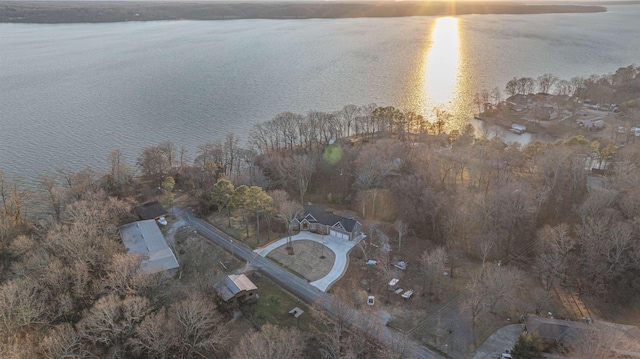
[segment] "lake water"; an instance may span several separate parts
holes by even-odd
[[[133,164],[141,148],[167,140],[188,147],[193,158],[196,146],[233,132],[244,138],[254,123],[264,121],[283,111],[338,110],[344,105],[374,103],[418,111],[428,116],[436,105],[450,110],[460,122],[473,112],[472,95],[484,88],[501,87],[514,76],[537,76],[549,72],[563,78],[613,72],[619,67],[640,62],[640,5],[609,6],[607,13],[528,15],[473,15],[450,18],[427,17],[359,19],[192,21],[46,25],[0,24],[0,170],[33,179],[40,173],[65,166],[75,170],[88,166],[104,169],[108,152],[119,147]]]

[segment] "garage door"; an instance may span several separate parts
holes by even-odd
[[[339,232],[330,229],[330,235],[340,238],[346,239],[347,240],[349,239],[347,234],[346,234]]]

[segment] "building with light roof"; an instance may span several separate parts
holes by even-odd
[[[128,250],[129,254],[141,256],[142,260],[141,266],[144,271],[149,274],[172,269],[178,268],[179,264],[173,252],[167,243],[161,231],[153,219],[152,219],[127,224],[119,228],[124,245]]]

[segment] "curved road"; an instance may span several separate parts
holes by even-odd
[[[236,256],[250,263],[252,267],[260,270],[272,280],[282,287],[309,303],[324,303],[324,309],[333,316],[329,295],[312,286],[305,280],[287,271],[276,264],[259,255],[206,222],[194,216],[189,210],[179,207],[174,207],[171,211],[176,217],[193,227],[201,235],[217,245],[231,252]],[[391,346],[396,346],[404,341],[402,335],[390,329],[380,322],[377,327],[382,328],[376,334],[376,339]],[[443,357],[421,346],[413,344],[408,344],[412,357],[418,359],[439,359]],[[352,325],[363,326],[362,321],[357,318],[362,314],[354,309],[350,316]],[[371,323],[379,320],[375,318],[365,318]]]

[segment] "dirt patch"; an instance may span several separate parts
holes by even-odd
[[[310,281],[314,281],[322,278],[328,274],[333,266],[335,259],[335,254],[331,250],[319,243],[308,240],[302,240],[293,242],[294,255],[288,255],[285,245],[278,247],[266,256],[272,259]]]

